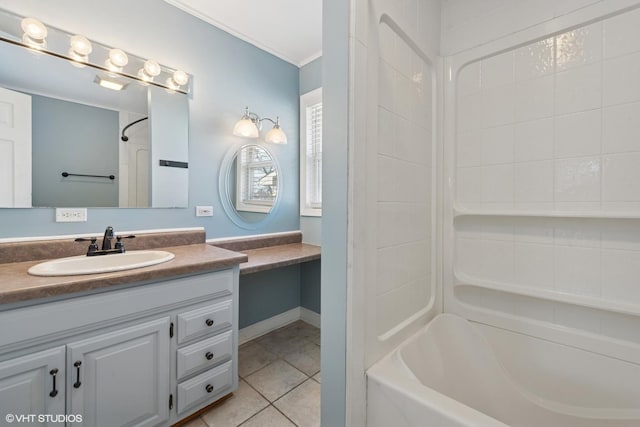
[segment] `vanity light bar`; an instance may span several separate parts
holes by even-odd
[[[186,72],[164,66],[152,59],[146,59],[127,53],[123,50],[92,41],[84,35],[75,34],[47,25],[36,18],[20,16],[6,10],[0,9],[0,40],[31,49],[50,55],[69,60],[74,65],[78,67],[88,66],[106,72],[111,75],[130,78],[138,81],[142,84],[148,84],[164,88],[172,92],[188,94],[190,90],[190,77]],[[60,46],[68,46],[67,50],[61,49]]]

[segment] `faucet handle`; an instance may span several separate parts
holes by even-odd
[[[76,237],[75,242],[91,242],[88,248],[87,255],[91,254],[97,251],[98,251],[97,241],[97,237],[92,237],[90,238],[77,238]]]
[[[124,244],[122,243],[122,239],[131,239],[136,237],[135,235],[131,235],[127,236],[118,235],[117,237],[116,235],[116,242],[114,247],[116,250],[120,250],[121,252],[125,252]]]

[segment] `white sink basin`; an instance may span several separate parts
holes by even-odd
[[[167,262],[174,258],[174,254],[166,251],[152,250],[141,250],[137,251],[132,251],[121,254],[114,254],[94,256],[77,256],[58,259],[41,263],[31,267],[28,271],[29,274],[39,276],[57,276],[78,275],[95,274],[127,270],[145,267]]]

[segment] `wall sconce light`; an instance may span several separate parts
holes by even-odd
[[[40,21],[34,18],[25,18],[21,20],[21,27],[24,32],[22,39],[23,43],[31,47],[38,49],[42,49],[46,48],[46,39],[48,31],[44,24]]]
[[[233,131],[234,135],[247,138],[258,138],[262,125],[262,121],[267,120],[274,124],[273,128],[269,131],[265,137],[265,142],[277,144],[287,144],[287,136],[281,128],[279,122],[279,117],[277,117],[275,121],[268,117],[263,118],[252,112],[246,107],[245,112],[240,120],[235,125]]]

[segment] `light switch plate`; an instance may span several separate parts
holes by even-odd
[[[196,216],[199,217],[209,217],[213,216],[213,207],[211,206],[196,206]]]
[[[87,222],[87,208],[56,208],[56,222]]]

